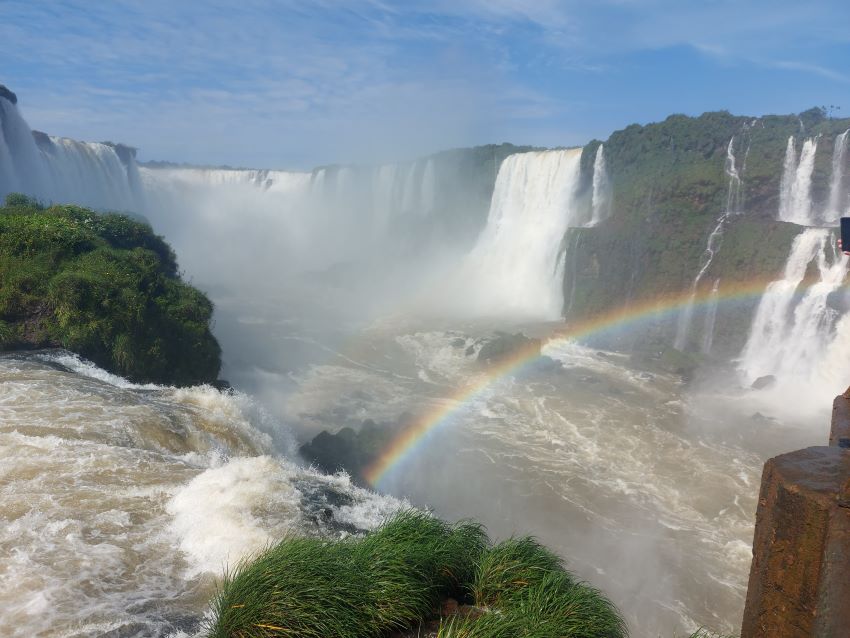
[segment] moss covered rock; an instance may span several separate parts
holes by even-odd
[[[174,251],[147,225],[118,214],[103,215],[77,206],[44,207],[24,196],[12,194],[0,210],[0,348],[5,350],[22,348],[65,347],[107,369],[135,381],[185,385],[216,381],[220,367],[220,347],[210,330],[213,306],[204,294],[179,279]]]

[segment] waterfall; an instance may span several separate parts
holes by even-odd
[[[421,182],[420,191],[420,215],[429,215],[435,209],[436,194],[436,190],[434,170],[434,163],[433,159],[429,159],[426,163]]]
[[[791,195],[797,170],[797,161],[795,141],[794,137],[790,136],[787,142],[780,184],[780,201],[777,219],[782,220],[788,219],[790,215],[789,208],[791,200]]]
[[[597,149],[595,156],[593,168],[591,208],[592,212],[591,220],[589,225],[593,226],[604,220],[610,215],[611,203],[611,188],[606,166],[606,162],[604,154],[604,147],[601,143]]]
[[[840,218],[846,209],[847,201],[847,194],[844,189],[845,160],[847,147],[847,139],[850,128],[837,136],[834,143],[829,190],[829,198],[824,217],[824,222],[835,222]]]
[[[390,219],[394,212],[395,206],[395,186],[399,167],[393,164],[387,164],[379,167],[376,171],[373,180],[374,203],[373,216],[375,221],[374,226],[376,235],[382,235],[386,233],[389,227]]]
[[[794,140],[792,136],[788,142],[781,181],[780,204],[778,217],[779,221],[787,221],[803,225],[813,225],[811,194],[811,187],[812,175],[817,147],[817,138],[810,138],[805,140],[798,160],[797,160]]]
[[[724,171],[728,178],[728,183],[726,209],[726,213],[737,212],[742,212],[743,207],[742,200],[742,180],[736,166],[736,158],[734,154],[734,145],[735,137],[733,136],[728,143]],[[745,159],[748,154],[749,147],[745,153]]]
[[[464,305],[481,314],[525,316],[543,319],[558,319],[563,308],[563,259],[559,259],[559,249],[566,230],[580,213],[576,200],[576,191],[579,183],[581,149],[521,153],[509,156],[499,169],[486,226],[466,260],[460,276],[463,288]]]
[[[0,198],[11,192],[21,192],[48,202],[73,203],[102,209],[139,210],[143,205],[143,193],[133,149],[109,144],[79,142],[65,138],[55,137],[33,132],[20,114],[16,105],[4,97],[0,97]]]
[[[725,224],[730,215],[742,212],[742,181],[736,165],[736,158],[734,154],[734,135],[728,143],[725,164],[725,171],[728,181],[726,208],[717,220],[715,227],[709,235],[704,252],[701,257],[700,267],[692,283],[690,295],[685,307],[679,315],[674,343],[676,349],[682,350],[686,348],[694,312],[694,306],[700,282],[709,269],[719,248]],[[712,333],[713,331],[713,317],[712,319]]]
[[[405,214],[410,214],[416,209],[416,164],[414,161],[409,168],[404,183],[402,193],[402,212]]]
[[[805,352],[813,353],[822,349],[808,339],[815,334],[815,342],[822,339],[816,334],[827,317],[826,296],[840,284],[847,267],[845,258],[837,259],[834,266],[828,266],[826,258],[827,242],[831,237],[828,229],[808,228],[795,238],[781,278],[769,284],[759,303],[740,362],[740,369],[747,384],[761,376],[778,374],[782,370],[787,370],[790,361],[807,366],[798,370],[797,374],[807,374],[812,362]],[[816,263],[822,280],[810,288],[800,300],[798,290],[812,261]]]
[[[711,292],[708,307],[706,313],[701,349],[702,354],[710,354],[713,344],[715,326],[717,310],[720,279],[719,278],[714,281]]]

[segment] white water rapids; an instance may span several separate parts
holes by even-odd
[[[274,446],[270,432],[281,440],[281,425],[245,395],[221,393],[209,387],[182,389],[132,385],[66,353],[0,356],[0,550],[5,558],[0,567],[0,623],[5,637],[174,636],[197,631],[216,579],[225,567],[289,533],[337,536],[350,526],[369,529],[400,505],[399,501],[354,488],[343,477],[327,477],[298,466],[284,448]]]

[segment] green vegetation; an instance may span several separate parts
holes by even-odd
[[[748,282],[772,280],[780,273],[794,237],[802,230],[798,225],[775,221],[779,200],[779,186],[788,138],[794,135],[798,154],[805,138],[819,136],[812,183],[812,197],[817,211],[827,200],[831,158],[835,136],[850,127],[850,120],[828,119],[820,108],[795,115],[754,118],[714,112],[695,117],[674,114],[662,122],[642,126],[635,124],[612,134],[603,145],[612,189],[612,217],[595,227],[571,229],[563,241],[567,251],[564,286],[565,314],[568,320],[585,320],[642,300],[687,293],[702,263],[707,240],[726,208],[729,180],[724,170],[729,142],[733,137],[736,166],[743,181],[741,196],[744,215],[734,215],[727,222],[714,259],[701,281],[706,296],[718,279],[720,298]],[[746,338],[756,298],[733,304],[722,304],[718,309],[713,353],[724,358],[738,353]],[[657,351],[671,344],[676,331],[675,315],[667,315],[629,332],[604,336],[597,345]],[[600,142],[593,141],[582,152],[582,187],[589,201],[594,156]],[[699,330],[695,328],[690,350],[699,349]],[[699,315],[693,325],[702,327]]]
[[[174,251],[147,225],[118,214],[102,215],[82,207],[62,205],[46,208],[24,195],[10,194],[0,211],[0,349],[62,347],[73,351],[107,369],[135,381],[185,385],[216,380],[220,365],[220,347],[210,331],[213,306],[204,294],[179,279]]]
[[[508,540],[485,551],[478,562],[474,579],[470,588],[475,607],[486,612],[453,616],[443,620],[438,631],[438,638],[510,638],[522,636],[540,638],[616,638],[627,634],[624,622],[611,602],[599,591],[583,583],[577,583],[564,568],[559,558],[530,538]]]
[[[557,557],[531,539],[513,539],[490,548],[481,526],[469,523],[452,526],[414,510],[399,513],[379,529],[361,538],[330,542],[314,539],[287,539],[237,567],[225,580],[212,605],[213,616],[208,633],[213,638],[266,638],[292,636],[307,638],[347,638],[379,636],[416,627],[436,616],[441,602],[450,597],[465,603],[466,614],[449,615],[441,620],[438,631],[441,637],[618,638],[626,635],[625,626],[616,609],[600,592],[582,583],[576,583]]]

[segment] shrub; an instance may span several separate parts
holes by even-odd
[[[583,583],[576,583],[557,557],[530,538],[512,539],[488,550],[486,536],[480,524],[464,523],[453,526],[415,510],[403,511],[365,538],[330,542],[313,539],[288,539],[242,563],[226,577],[212,605],[213,615],[208,634],[214,638],[262,638],[293,636],[308,638],[347,638],[381,636],[416,625],[435,616],[440,602],[448,596],[473,595],[478,614],[451,616],[442,620],[437,634],[442,638],[620,638],[626,635],[624,623],[613,605],[599,591]]]
[[[376,531],[361,539],[350,539],[333,543],[312,539],[286,539],[253,559],[242,563],[226,578],[212,605],[214,620],[209,628],[211,636],[218,638],[238,636],[243,638],[293,635],[305,638],[350,638],[380,635],[394,629],[402,629],[426,618],[442,599],[464,583],[458,580],[471,574],[476,559],[485,546],[486,538],[480,526],[468,524],[452,526],[415,510],[402,511]]]
[[[139,381],[185,385],[216,380],[220,365],[220,347],[210,331],[213,308],[206,296],[179,280],[174,252],[148,225],[117,214],[102,215],[85,208],[67,205],[44,208],[26,196],[9,195],[6,207],[0,208],[0,319],[11,326],[0,339],[0,347],[65,347],[120,375]]]

